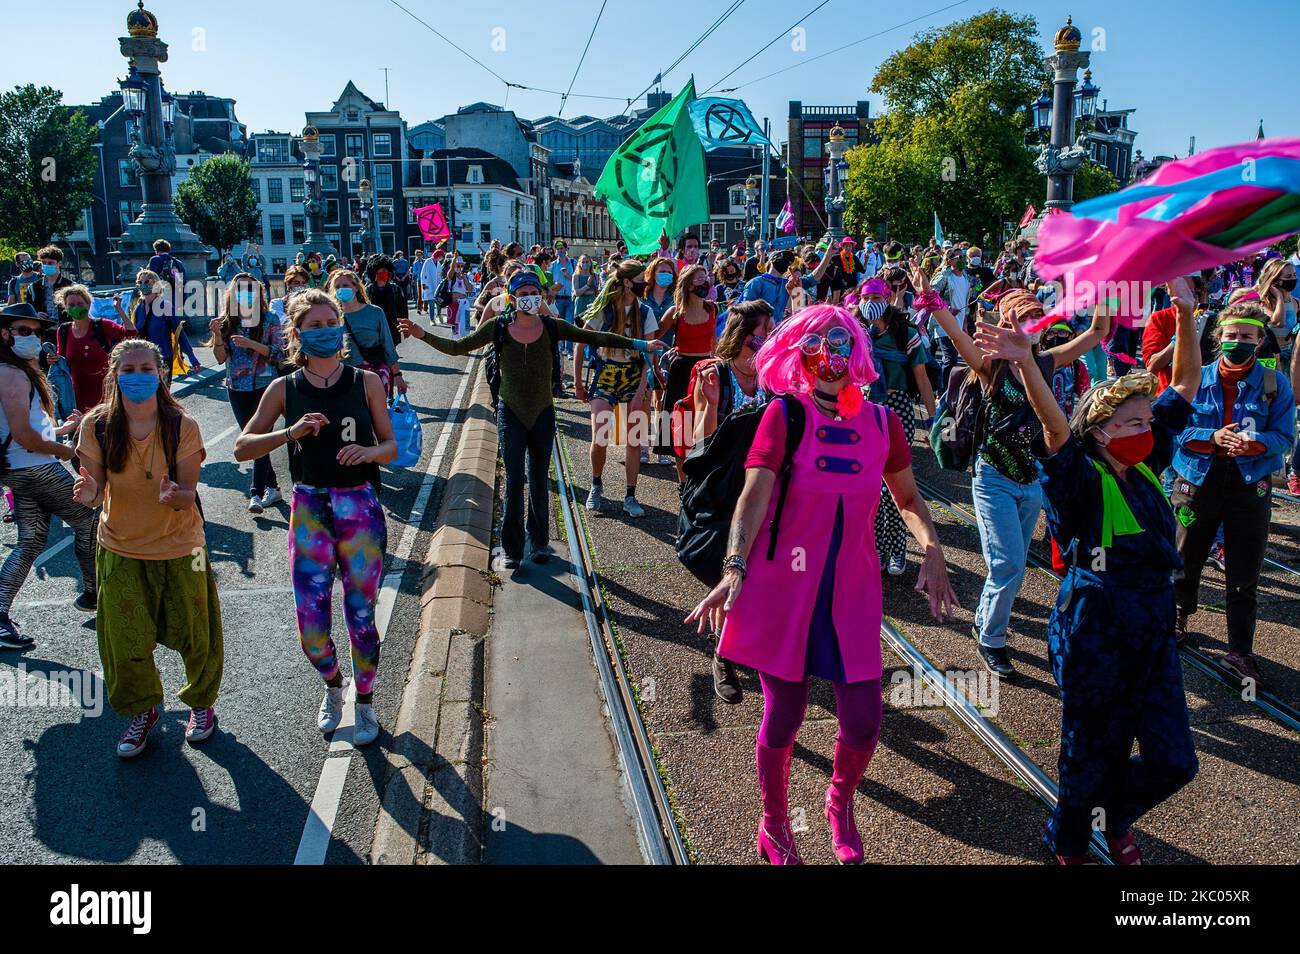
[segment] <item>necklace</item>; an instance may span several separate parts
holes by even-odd
[[[842,421],[844,417],[839,413],[838,402],[838,398],[831,399],[824,395],[819,390],[814,389],[812,393],[814,400],[821,409],[829,413],[834,413],[836,421]]]
[[[303,369],[308,375],[316,378],[322,381],[321,388],[329,387],[336,373],[341,373],[343,366],[341,363],[336,369],[326,376],[322,376],[306,368]]]
[[[149,436],[144,439],[148,442],[147,447],[149,454],[149,462],[145,465],[145,450],[143,449],[138,452],[133,452],[138,458],[141,464],[145,466],[145,475],[147,480],[153,480],[153,464],[156,459],[157,444],[154,438],[157,433],[156,428]]]

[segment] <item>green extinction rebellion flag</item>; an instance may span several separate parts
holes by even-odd
[[[709,219],[704,152],[694,127],[689,106],[695,95],[693,77],[680,94],[646,121],[608,160],[596,186],[595,195],[604,200],[632,255],[649,254],[658,248],[661,233],[671,237]]]

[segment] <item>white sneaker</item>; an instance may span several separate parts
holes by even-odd
[[[623,503],[623,510],[626,515],[633,518],[641,518],[645,516],[645,511],[634,496],[627,496]]]
[[[284,498],[278,488],[269,488],[264,494],[261,499],[261,505],[264,509],[272,507],[282,502]]]
[[[603,503],[603,496],[600,488],[596,486],[592,486],[589,492],[586,502],[586,509],[593,512],[599,511]]]
[[[318,715],[318,728],[324,733],[332,732],[337,729],[342,719],[344,704],[348,683],[346,679],[339,687],[326,687],[326,692],[321,704]]]
[[[253,514],[261,514],[264,509],[262,501],[257,495],[251,495],[248,505],[248,511]]]
[[[644,447],[640,449],[639,459],[642,464],[648,464],[650,460],[650,453],[648,448]]]
[[[888,575],[896,577],[900,576],[905,572],[906,566],[906,552],[896,554],[890,558],[887,568]]]
[[[355,746],[364,746],[374,742],[380,732],[380,727],[371,704],[356,703],[355,708],[355,725],[353,735],[353,742]]]

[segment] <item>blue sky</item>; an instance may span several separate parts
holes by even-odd
[[[172,48],[163,78],[173,92],[199,90],[235,98],[239,117],[252,131],[300,129],[305,111],[328,108],[350,78],[374,99],[385,99],[383,67],[389,67],[389,101],[412,125],[477,100],[505,103],[527,119],[560,112],[559,95],[511,89],[462,55],[386,0],[315,0],[306,4],[263,0],[147,0]],[[1004,2],[999,7],[1037,17],[1045,47],[1070,12],[1090,43],[1095,31],[1104,48],[1093,54],[1094,77],[1112,108],[1133,107],[1138,146],[1147,154],[1186,154],[1190,135],[1199,149],[1252,139],[1261,117],[1270,136],[1300,134],[1297,58],[1300,4],[1271,0],[1240,6],[1206,0],[1095,0],[1087,5],[1049,2]],[[776,140],[784,139],[788,101],[840,106],[865,96],[877,112],[881,103],[865,91],[879,63],[923,29],[969,16],[993,5],[981,2],[832,0],[802,23],[806,50],[795,50],[787,28],[820,0],[744,0],[742,6],[663,80],[675,92],[693,72],[701,93],[779,34],[782,38],[721,85],[736,86],[757,117],[772,117]],[[567,88],[602,0],[460,3],[443,0],[396,0],[510,82],[558,91]],[[564,115],[615,113],[683,53],[734,0],[609,0]],[[48,83],[64,90],[67,103],[93,102],[112,89],[125,67],[116,45],[132,0],[60,0],[55,17],[44,16],[27,1],[0,0],[8,27],[18,26],[18,10],[32,18],[21,43],[11,31],[0,64],[0,89],[22,82]],[[883,35],[810,63],[817,55],[882,30]]]

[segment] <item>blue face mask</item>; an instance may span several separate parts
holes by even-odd
[[[324,327],[300,330],[299,335],[301,350],[307,355],[317,357],[331,357],[337,355],[343,345],[344,329],[340,324],[332,327]]]
[[[135,403],[143,403],[154,396],[160,383],[159,374],[152,372],[131,372],[119,374],[117,380],[119,389],[126,398]]]
[[[53,276],[57,274],[59,270],[58,266],[54,264],[47,264],[43,263],[41,267],[42,273],[46,276]]]
[[[342,303],[351,303],[355,298],[355,290],[349,287],[339,287],[335,289],[335,295],[338,301]]]
[[[245,308],[250,308],[254,305],[256,298],[255,293],[250,290],[238,291],[236,297],[238,303]]]
[[[656,274],[656,281],[659,287],[668,287],[672,285],[674,279],[672,274],[667,272],[660,272]]]

